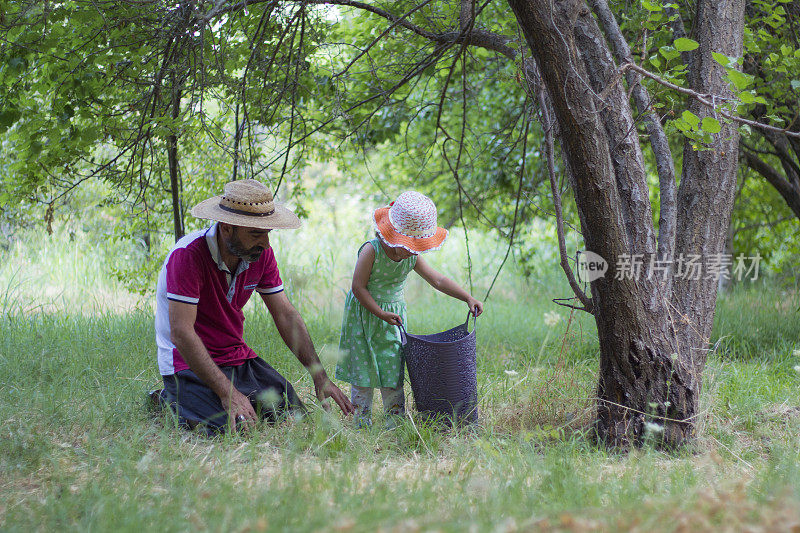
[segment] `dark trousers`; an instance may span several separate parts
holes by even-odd
[[[305,408],[291,384],[279,373],[261,358],[257,357],[246,361],[240,366],[219,367],[236,389],[249,398],[254,409],[261,418],[273,423],[280,417],[292,412],[304,414]],[[172,375],[162,376],[165,387],[161,398],[177,415],[181,425],[191,428],[202,425],[208,434],[212,435],[224,432],[228,422],[227,414],[219,397],[192,371],[187,368]]]

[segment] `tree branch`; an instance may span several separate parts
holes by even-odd
[[[460,24],[460,29],[463,31],[470,27],[474,18],[475,14],[474,12],[475,8],[475,0],[461,0],[461,7],[459,20]]]
[[[620,66],[617,72],[617,80],[629,69],[639,73],[644,76],[651,79],[668,88],[689,96],[695,99],[702,104],[712,109],[720,115],[732,121],[758,128],[763,130],[785,134],[790,137],[800,138],[800,132],[795,132],[785,128],[780,128],[740,117],[729,113],[716,103],[717,101],[724,102],[725,98],[709,94],[702,94],[691,89],[679,86],[667,81],[660,77],[633,63],[629,62]]]
[[[355,0],[302,0],[303,4],[325,5],[351,7],[377,15],[422,37],[439,44],[464,43],[468,45],[480,47],[497,52],[511,59],[515,58],[517,54],[515,50],[507,45],[513,39],[483,30],[472,29],[469,33],[457,32],[435,33],[424,29],[404,19],[407,15],[399,16],[373,5]],[[197,22],[201,24],[207,24],[215,17],[268,1],[272,2],[275,0],[245,0],[224,6],[224,0],[218,2],[206,15],[196,17]]]
[[[741,148],[740,153],[744,156],[747,166],[755,171],[766,179],[778,192],[784,199],[788,205],[800,220],[800,192],[773,167],[765,162],[756,154],[745,148]]]
[[[669,25],[672,30],[674,39],[683,38],[688,38],[689,36],[686,31],[679,9],[673,7],[665,6],[664,9],[664,13],[669,19]],[[694,71],[693,63],[695,55],[690,52],[680,52],[682,61],[687,67],[687,71],[690,73]]]
[[[673,257],[675,243],[675,230],[677,213],[675,171],[673,159],[667,138],[658,116],[650,107],[651,98],[641,83],[640,77],[632,72],[628,72],[625,79],[632,91],[633,99],[640,114],[644,117],[659,177],[660,205],[658,245],[658,256],[662,258]],[[592,0],[592,7],[598,18],[611,45],[617,64],[633,63],[632,53],[606,0]]]
[[[547,161],[548,173],[556,217],[556,224],[561,268],[565,273],[569,284],[576,296],[584,306],[583,310],[593,314],[593,302],[583,291],[579,285],[569,264],[566,249],[564,233],[564,224],[561,201],[561,195],[556,180],[554,157],[553,127],[554,121],[549,112],[543,86],[537,94],[542,115],[543,128],[545,133],[545,152]]]

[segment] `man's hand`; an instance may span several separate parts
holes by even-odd
[[[197,313],[197,306],[181,302],[170,300],[169,305],[170,335],[173,342],[193,372],[213,391],[218,395],[229,418],[229,426],[232,432],[236,430],[237,423],[242,424],[246,427],[252,427],[256,419],[256,414],[248,398],[234,388],[231,382],[212,359],[202,341],[194,329]]]
[[[314,382],[316,396],[325,407],[328,396],[334,400],[345,415],[354,413],[354,408],[344,393],[334,384],[330,381],[321,364],[304,322],[301,316],[289,301],[284,291],[271,294],[262,294],[263,299],[283,340],[311,375]]]
[[[223,404],[228,414],[230,431],[234,433],[237,429],[237,424],[241,424],[246,429],[253,427],[257,419],[256,414],[249,399],[235,388],[232,388],[227,398],[223,399]]]
[[[327,403],[326,399],[330,397],[335,401],[345,416],[355,413],[355,408],[345,394],[329,379],[325,373],[320,373],[313,377],[316,396],[325,408]]]

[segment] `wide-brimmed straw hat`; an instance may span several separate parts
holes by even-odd
[[[435,250],[440,248],[448,233],[446,229],[437,226],[437,214],[435,205],[427,196],[415,191],[408,191],[403,193],[392,203],[375,211],[373,216],[381,239],[388,245],[394,247],[401,247],[413,253],[418,253]]]
[[[196,217],[225,223],[237,226],[250,227],[262,229],[295,229],[300,227],[301,223],[298,217],[281,203],[274,200],[272,192],[261,182],[251,179],[227,182],[224,187],[224,194],[212,197],[192,207],[191,214]]]

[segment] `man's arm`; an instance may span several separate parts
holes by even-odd
[[[289,348],[312,376],[317,397],[322,403],[328,396],[334,400],[345,415],[353,413],[354,409],[351,403],[343,392],[334,384],[329,379],[319,359],[305,324],[300,314],[288,299],[284,291],[261,295],[268,309],[283,340]]]
[[[240,415],[244,416],[248,425],[256,421],[256,414],[248,398],[236,389],[225,375],[214,362],[194,328],[197,312],[197,306],[191,304],[169,300],[170,335],[172,341],[192,371],[215,393],[219,396],[225,409],[229,416],[229,423],[232,431],[236,431],[236,418]]]

